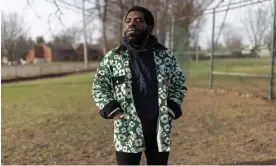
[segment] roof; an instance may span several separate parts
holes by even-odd
[[[49,46],[52,50],[53,51],[68,50],[75,50],[84,44],[80,43],[78,44],[54,44]],[[101,51],[101,49],[100,45],[90,44],[87,45],[88,49],[94,50],[98,50]]]
[[[74,49],[72,45],[73,44],[53,44],[49,46],[52,50],[53,51],[68,50],[74,50]]]

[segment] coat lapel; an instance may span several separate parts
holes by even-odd
[[[158,151],[161,152],[162,150],[162,138],[163,126],[160,120],[162,119],[160,118],[164,115],[163,108],[165,100],[161,97],[165,96],[165,94],[162,87],[164,86],[164,70],[164,66],[162,62],[162,58],[161,55],[158,50],[154,50],[154,59],[156,67],[156,71],[158,88],[158,94],[159,108],[159,112],[157,130],[157,137]]]

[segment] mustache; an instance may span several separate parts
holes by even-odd
[[[132,28],[129,28],[125,31],[128,32],[132,31],[136,32],[140,32],[142,31],[135,28],[131,27]]]

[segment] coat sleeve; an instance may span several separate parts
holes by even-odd
[[[170,78],[170,82],[168,92],[168,100],[167,102],[168,106],[173,112],[174,119],[175,119],[179,118],[182,114],[181,105],[186,95],[187,90],[186,83],[186,77],[175,57],[175,56],[170,50],[169,52],[170,56],[172,59],[172,70],[171,72],[172,74]]]
[[[95,74],[92,89],[92,95],[94,99],[94,101],[96,105],[100,110],[99,111],[100,115],[105,119],[112,119],[115,112],[117,111],[121,111],[119,103],[114,99],[113,91],[112,86],[112,74],[110,68],[110,62],[109,58],[112,53],[110,50],[103,58],[99,64],[99,65]]]

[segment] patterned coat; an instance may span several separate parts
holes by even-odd
[[[94,78],[93,89],[93,95],[95,103],[99,108],[100,110],[107,109],[111,109],[112,105],[111,103],[117,102],[124,115],[121,119],[114,119],[114,143],[117,151],[132,153],[137,153],[145,150],[145,145],[141,122],[135,109],[133,97],[132,93],[131,72],[129,65],[129,54],[128,49],[119,53],[116,53],[115,49],[113,49],[107,53],[101,61]],[[186,94],[187,89],[185,85],[186,81],[186,77],[179,66],[173,53],[169,49],[154,48],[153,50],[158,82],[158,91],[159,113],[157,128],[157,140],[159,152],[170,152],[171,140],[172,119],[173,121],[175,114],[174,110],[169,108],[167,102],[169,100],[174,101],[180,109],[183,100]]]

